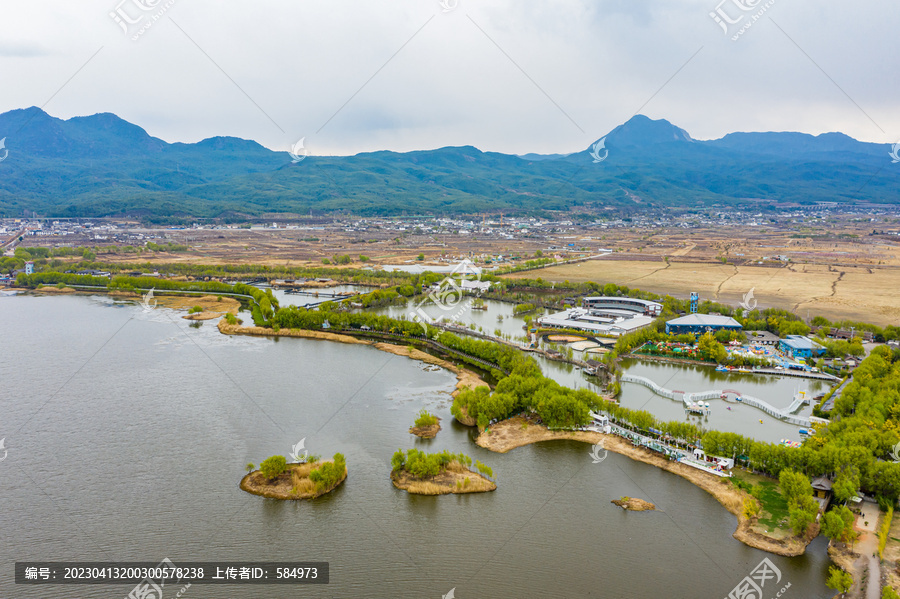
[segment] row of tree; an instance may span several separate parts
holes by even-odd
[[[471,466],[472,462],[470,457],[461,453],[456,454],[446,451],[431,454],[415,449],[405,451],[398,449],[391,458],[392,471],[397,472],[404,470],[413,476],[420,479],[434,478],[446,469],[450,463],[455,461],[466,467]]]

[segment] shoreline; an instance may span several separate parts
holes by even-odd
[[[564,439],[579,441],[593,445],[600,443],[606,449],[682,477],[713,496],[722,506],[737,518],[738,524],[732,536],[746,545],[785,557],[795,557],[803,554],[815,535],[787,540],[774,539],[752,530],[752,522],[742,514],[743,500],[749,494],[728,484],[726,480],[676,462],[672,462],[647,449],[635,447],[618,436],[586,431],[551,431],[543,426],[529,424],[527,435],[521,427],[525,421],[520,416],[489,426],[491,433],[481,433],[476,440],[476,445],[498,453],[506,453],[516,448],[539,442]],[[489,385],[474,373],[417,349],[380,342],[367,341],[330,332],[295,329],[283,329],[276,331],[262,327],[230,325],[223,319],[217,324],[221,333],[232,335],[265,336],[280,336],[335,341],[343,343],[373,346],[382,351],[436,365],[456,373],[458,382],[452,396],[456,397],[463,388]]]
[[[682,477],[713,496],[717,501],[738,519],[738,525],[732,536],[748,546],[786,557],[795,557],[803,554],[815,535],[809,538],[784,540],[770,538],[752,530],[752,522],[743,515],[742,510],[744,497],[750,497],[747,493],[730,485],[726,479],[720,478],[680,463],[671,461],[645,448],[636,447],[621,437],[589,431],[551,431],[542,425],[530,424],[523,430],[524,419],[517,416],[488,427],[491,432],[479,435],[475,443],[481,447],[499,453],[506,453],[516,448],[543,441],[562,440],[573,440],[593,445],[602,444],[602,448],[661,469]],[[818,526],[813,532],[818,532]]]
[[[353,337],[330,332],[299,329],[282,329],[276,331],[262,327],[237,325],[230,325],[223,319],[218,322],[218,329],[222,334],[273,337],[277,336],[334,341],[341,343],[370,346],[382,351],[396,355],[408,357],[414,360],[441,367],[455,374],[457,378],[456,389],[450,394],[454,399],[464,388],[489,387],[489,384],[474,372],[458,366],[448,361],[412,347],[405,347],[388,343],[363,340]]]

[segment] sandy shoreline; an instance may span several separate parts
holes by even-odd
[[[368,345],[395,355],[408,357],[415,360],[441,367],[454,373],[457,378],[456,388],[451,394],[454,398],[463,389],[489,385],[475,373],[415,348],[396,345],[383,342],[374,342],[329,332],[297,329],[281,329],[277,331],[262,327],[235,325],[230,325],[223,319],[218,324],[219,331],[226,335],[273,336],[292,337],[333,341],[350,344]]]
[[[479,446],[500,453],[505,453],[515,448],[543,441],[569,439],[594,445],[601,443],[605,449],[662,469],[682,477],[709,493],[738,519],[738,525],[733,537],[749,546],[783,556],[791,557],[802,555],[815,534],[811,538],[778,540],[767,537],[751,530],[752,523],[742,514],[743,500],[750,495],[732,486],[727,480],[701,471],[686,465],[671,461],[648,449],[635,446],[621,437],[586,431],[571,432],[551,431],[543,426],[530,424],[523,430],[524,419],[519,416],[490,426],[490,434],[482,433],[476,441]],[[819,532],[816,526],[814,533]]]

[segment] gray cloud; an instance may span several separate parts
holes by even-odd
[[[895,74],[900,68],[893,35],[900,23],[894,0],[872,0],[858,4],[778,0],[735,42],[709,17],[718,0],[675,0],[652,4],[647,0],[460,0],[454,11],[442,12],[439,0],[302,1],[260,0],[251,4],[189,0],[163,0],[145,12],[131,0],[90,0],[79,4],[50,0],[39,3],[6,3],[0,10],[0,39],[24,39],[28,42],[0,44],[0,70],[6,83],[0,110],[43,104],[102,46],[103,50],[48,103],[45,110],[60,118],[111,111],[166,140],[191,142],[219,134],[251,138],[273,149],[286,149],[302,136],[313,153],[340,154],[386,149],[403,151],[453,145],[474,145],[487,151],[553,153],[580,150],[640,110],[652,118],[666,118],[702,140],[738,130],[794,130],[816,133],[838,130],[864,140],[887,142],[900,138],[900,103]],[[109,14],[118,8],[133,21],[127,36]],[[727,0],[726,14],[751,19]],[[130,38],[145,27],[137,42]]]

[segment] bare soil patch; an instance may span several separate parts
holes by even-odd
[[[182,316],[183,320],[184,319],[195,321],[201,321],[212,320],[221,317],[223,313],[215,312],[209,312],[205,311],[198,313],[190,314]]]
[[[613,500],[610,502],[628,511],[652,511],[656,509],[656,506],[652,503],[641,499],[628,497],[617,500]]]
[[[213,316],[198,318],[188,318],[192,320],[206,320],[229,313],[236,314],[240,308],[240,302],[235,299],[230,297],[210,295],[198,297],[183,296],[155,295],[154,298],[159,306],[177,310],[189,310],[197,306],[203,309],[203,312],[187,316],[195,317],[204,314],[213,314]]]
[[[609,282],[659,294],[667,294],[683,298],[693,291],[699,292],[701,300],[710,300],[737,305],[752,288],[759,308],[776,307],[804,314],[821,315],[833,320],[840,319],[860,320],[883,326],[894,323],[900,318],[900,296],[895,292],[900,286],[900,269],[892,267],[838,266],[823,264],[791,264],[784,266],[758,266],[697,262],[673,262],[669,264],[639,260],[598,259],[580,263],[555,266],[535,271],[510,274],[508,278],[542,278],[547,281],[594,282]]]
[[[421,438],[432,438],[436,437],[441,428],[439,421],[438,423],[433,425],[420,427],[410,427],[409,432]]]

